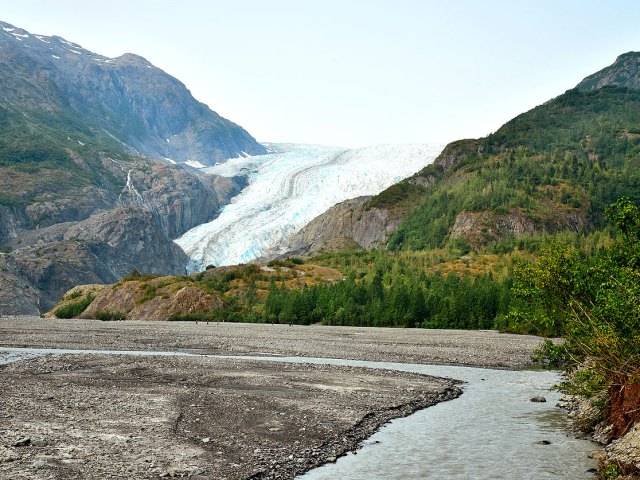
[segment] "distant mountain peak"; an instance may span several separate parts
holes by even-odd
[[[595,90],[607,86],[617,86],[635,89],[640,89],[640,52],[631,51],[618,56],[613,64],[587,77],[578,84],[577,88],[584,90]]]

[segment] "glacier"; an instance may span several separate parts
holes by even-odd
[[[223,266],[249,262],[256,259],[267,249],[274,250],[288,238],[330,207],[342,201],[364,195],[374,195],[414,173],[433,161],[445,145],[433,144],[386,145],[356,149],[350,149],[313,145],[281,144],[265,144],[271,154],[235,158],[199,171],[224,176],[247,175],[248,185],[222,209],[218,217],[212,221],[192,228],[175,241],[190,256],[189,271],[200,271],[207,265]]]

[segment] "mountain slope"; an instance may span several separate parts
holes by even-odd
[[[581,231],[601,226],[605,207],[621,195],[640,201],[640,90],[614,86],[607,86],[591,91],[574,89],[513,119],[493,134],[478,140],[465,140],[449,144],[437,160],[414,177],[393,187],[371,200],[369,205],[405,211],[405,220],[390,238],[389,247],[419,249],[439,247],[451,241],[466,243],[477,249],[527,234],[538,233],[551,233],[562,230]],[[636,69],[631,81],[640,74]]]
[[[29,313],[48,308],[65,290],[78,283],[113,282],[133,269],[163,274],[182,274],[188,258],[171,240],[192,227],[211,220],[245,184],[244,177],[228,178],[203,174],[179,161],[193,161],[209,164],[265,150],[248,133],[196,101],[182,83],[131,53],[113,60],[97,55],[61,38],[34,35],[0,21],[0,230],[0,313]],[[18,299],[16,291],[30,292]],[[125,234],[131,227],[138,235]]]
[[[71,129],[102,141],[122,142],[133,151],[155,157],[166,157],[179,162],[196,161],[208,166],[244,154],[261,154],[267,152],[246,131],[212,111],[205,105],[195,100],[183,84],[137,55],[125,54],[111,60],[58,37],[35,35],[0,21],[0,80],[3,86],[3,96],[0,105],[10,112],[18,108],[18,113],[37,116],[45,122],[53,116],[59,118],[65,116]]]
[[[637,202],[640,198],[640,53],[630,52],[619,57],[613,65],[585,79],[579,86],[511,120],[494,133],[484,138],[460,140],[447,145],[437,159],[417,174],[391,186],[365,203],[352,206],[350,210],[332,209],[314,220],[313,225],[328,225],[328,231],[316,232],[308,228],[296,236],[298,244],[291,246],[297,254],[305,253],[304,246],[356,241],[357,232],[365,226],[358,223],[367,216],[354,213],[374,211],[399,222],[398,228],[390,233],[386,226],[377,233],[369,233],[392,249],[423,249],[438,248],[448,244],[479,250],[485,247],[507,248],[518,237],[562,231],[587,231],[602,226],[604,208],[618,198],[625,195]],[[345,237],[344,218],[349,218],[351,235]]]

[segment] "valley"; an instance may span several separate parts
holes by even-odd
[[[194,98],[184,84],[139,55],[103,56],[56,36],[37,35],[0,21],[0,324],[0,375],[3,381],[0,433],[6,439],[0,451],[0,473],[15,478],[103,478],[114,472],[118,477],[291,478],[354,450],[387,421],[462,395],[459,382],[431,377],[424,364],[451,366],[433,372],[482,384],[486,379],[458,367],[507,369],[497,382],[510,393],[510,410],[532,410],[528,388],[561,380],[553,373],[517,373],[533,363],[563,370],[576,426],[608,447],[599,456],[600,478],[638,478],[640,413],[640,52],[629,52],[561,94],[515,117],[484,137],[451,142],[345,148],[293,143],[259,143],[245,130]],[[508,432],[498,434],[504,445],[487,464],[490,471],[510,445]],[[521,453],[548,443],[525,436]],[[281,356],[314,357],[323,365],[312,365]],[[363,364],[351,361],[400,362],[402,366]],[[505,423],[522,434],[517,414]],[[571,476],[590,475],[581,462]],[[558,462],[563,469],[572,454],[564,452]],[[473,387],[474,396],[492,390]],[[488,400],[490,411],[501,397]],[[452,475],[470,476],[466,468]],[[545,413],[559,414],[551,404]]]

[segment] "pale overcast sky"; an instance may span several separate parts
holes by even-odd
[[[514,116],[569,89],[586,76],[612,63],[619,54],[640,48],[640,0],[440,0],[210,0],[153,1],[121,0],[0,0],[0,19],[35,33],[60,36],[110,58],[126,52],[137,53],[185,83],[195,97],[225,117],[245,127],[258,141],[312,143],[345,146],[362,146],[386,143],[448,142],[459,138],[485,136]]]

